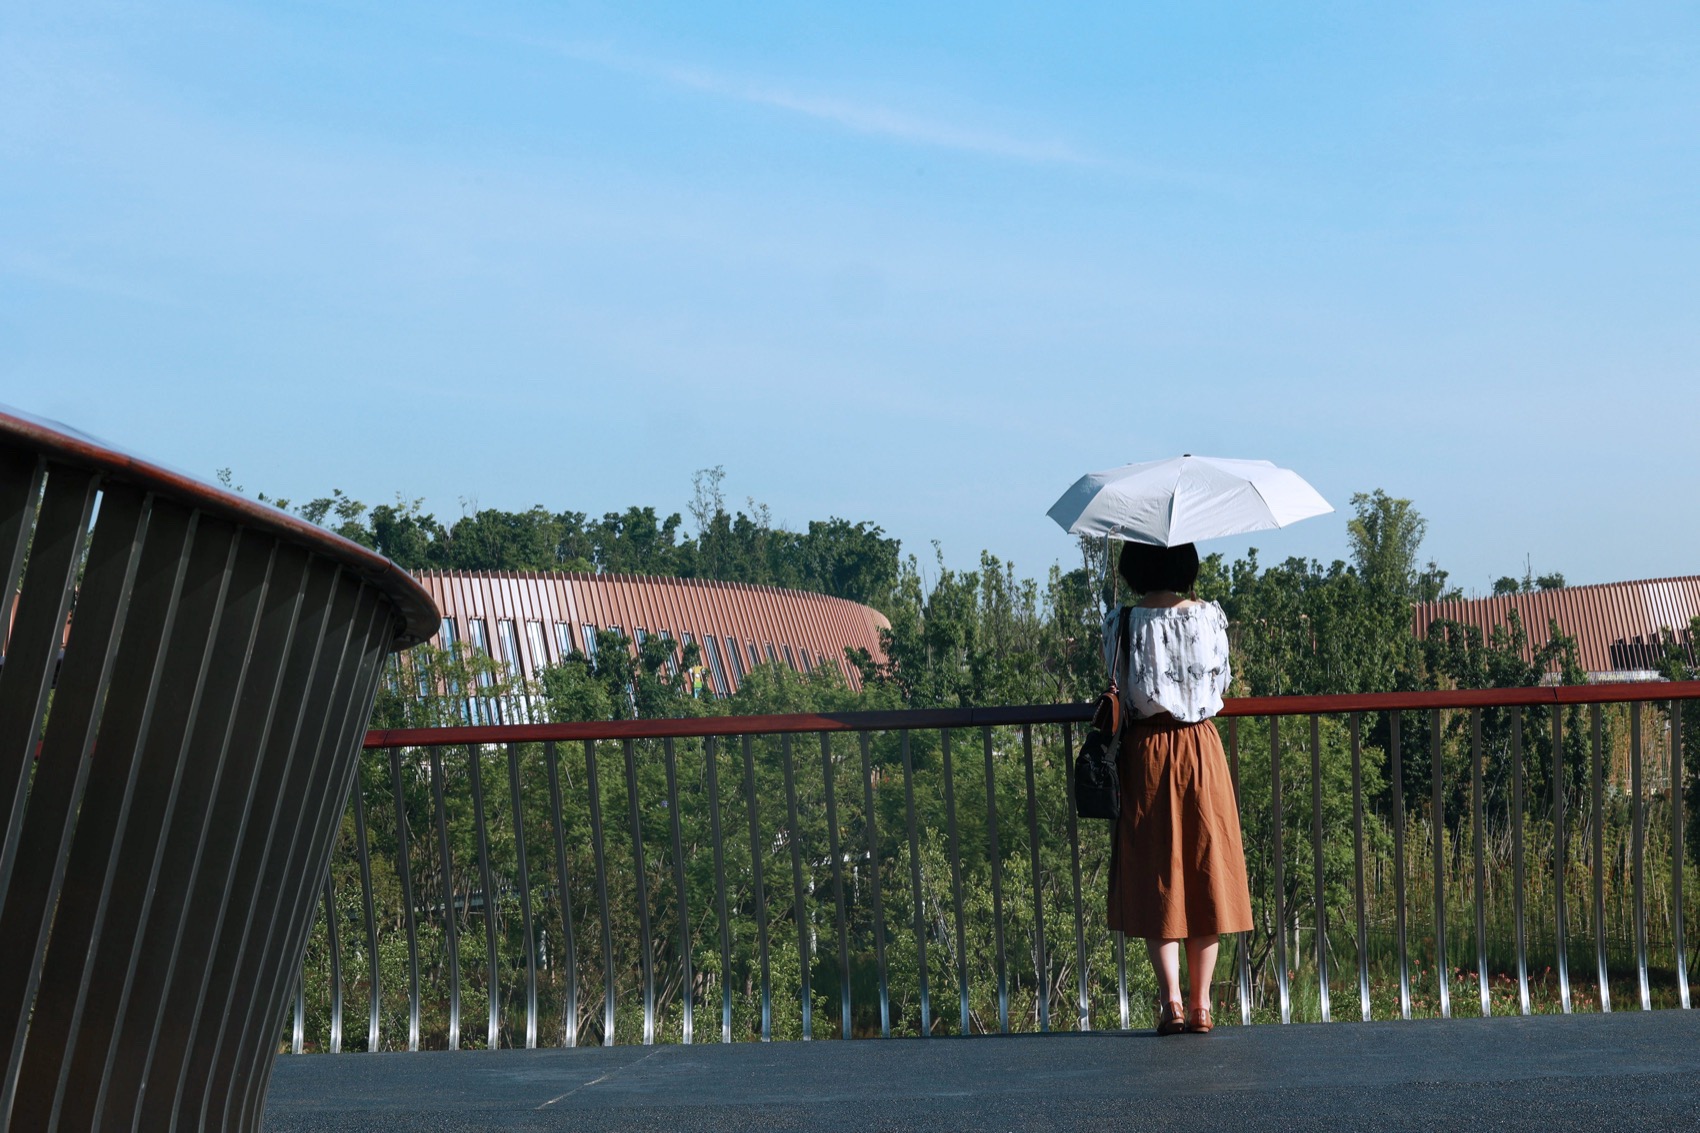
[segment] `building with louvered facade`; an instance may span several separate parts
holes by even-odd
[[[1700,615],[1700,575],[1549,589],[1476,599],[1419,604],[1415,607],[1413,628],[1420,639],[1426,636],[1433,621],[1444,619],[1479,628],[1485,640],[1496,626],[1508,625],[1510,612],[1515,610],[1528,638],[1524,653],[1526,661],[1551,638],[1552,623],[1577,640],[1580,664],[1594,681],[1658,679],[1657,667],[1664,656],[1666,636],[1672,634],[1694,664],[1696,643],[1690,636],[1690,620]]]
[[[594,657],[597,631],[615,631],[638,645],[655,636],[672,641],[675,673],[686,646],[696,644],[700,653],[702,694],[724,696],[732,694],[756,665],[775,662],[802,674],[823,665],[834,667],[852,688],[860,686],[860,673],[846,660],[845,649],[863,649],[876,658],[882,657],[880,631],[890,624],[877,610],[845,599],[775,587],[713,581],[609,574],[488,572],[423,572],[415,575],[442,611],[442,624],[432,645],[474,647],[501,662],[512,675],[530,681],[575,650]]]

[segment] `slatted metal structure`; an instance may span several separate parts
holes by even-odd
[[[427,594],[388,561],[300,520],[162,468],[62,426],[0,407],[0,567],[10,610],[0,673],[0,906],[0,1127],[21,1130],[256,1128],[276,1043],[276,1028],[298,967],[385,655],[435,632],[438,617]]]
[[[1552,624],[1577,640],[1580,666],[1594,678],[1609,678],[1612,673],[1640,672],[1655,669],[1664,658],[1666,637],[1672,635],[1691,665],[1696,662],[1696,643],[1690,639],[1690,620],[1700,616],[1700,575],[1559,588],[1483,598],[1418,604],[1413,611],[1413,627],[1418,637],[1426,637],[1433,622],[1444,619],[1476,628],[1486,637],[1497,627],[1508,626],[1514,610],[1528,637],[1523,656],[1528,660],[1550,639]]]
[[[560,663],[570,651],[593,652],[597,631],[617,630],[634,642],[657,636],[671,638],[677,655],[687,643],[697,645],[708,676],[707,690],[721,696],[734,692],[754,665],[778,662],[799,673],[824,664],[836,668],[852,687],[859,687],[859,673],[846,662],[845,649],[860,649],[881,658],[880,630],[890,628],[886,617],[870,607],[830,596],[775,587],[705,580],[609,574],[489,572],[423,572],[416,577],[442,610],[444,622],[433,643],[440,646],[458,643],[485,650],[522,678],[534,678],[542,667]]]

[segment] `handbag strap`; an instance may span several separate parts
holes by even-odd
[[[1119,613],[1115,653],[1111,667],[1109,692],[1114,695],[1119,695],[1119,675],[1126,662],[1128,626],[1132,607],[1122,606]]]

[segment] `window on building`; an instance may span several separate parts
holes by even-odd
[[[596,639],[597,633],[596,627],[589,623],[583,623],[581,629],[584,645],[583,652],[593,665],[596,661],[597,651]]]
[[[470,644],[477,651],[487,656],[491,655],[487,626],[482,617],[469,618],[468,628]],[[499,722],[495,712],[494,703],[486,698],[475,698],[471,703],[472,723],[484,723]],[[476,682],[479,687],[488,687],[493,683],[494,677],[492,672],[486,668],[479,671]]]
[[[451,617],[446,617],[442,619],[438,637],[440,648],[451,652],[458,643],[459,637],[455,620]]]
[[[800,670],[791,648],[788,644],[782,645],[782,647],[787,665],[795,672]]]
[[[730,691],[716,639],[710,635],[704,637],[703,644],[716,694],[721,697],[729,696]]]
[[[741,685],[744,681],[746,673],[743,664],[740,647],[736,639],[732,637],[726,637],[725,643],[732,673],[731,674],[737,684]]]
[[[762,663],[762,658],[756,643],[752,641],[748,643],[748,650],[750,662],[750,666],[752,670],[759,667]]]
[[[676,680],[679,672],[677,650],[670,631],[664,629],[657,632],[658,636],[668,644],[668,650],[666,658],[666,662],[670,678]]]
[[[538,671],[549,664],[548,656],[542,623],[538,621],[526,621],[527,642],[531,653],[531,675],[535,676]]]
[[[556,638],[558,650],[559,661],[564,663],[567,658],[575,649],[572,634],[572,629],[569,623],[560,622],[555,624]]]
[[[774,646],[772,643],[766,643],[765,646],[767,660],[776,665],[779,663],[779,658]]]

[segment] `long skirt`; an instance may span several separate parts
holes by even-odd
[[[1252,922],[1241,832],[1233,786],[1218,732],[1211,721],[1186,724],[1165,716],[1134,721],[1125,734],[1119,758],[1121,813],[1115,827],[1109,877],[1108,926],[1129,936],[1151,939],[1176,939],[1249,930]]]

